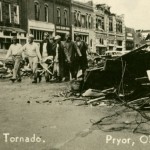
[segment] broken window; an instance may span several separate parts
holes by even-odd
[[[14,5],[14,22],[15,24],[19,24],[19,6],[18,5]]]

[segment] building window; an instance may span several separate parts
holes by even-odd
[[[104,30],[104,17],[100,16],[97,16],[96,21],[96,29],[100,30]]]
[[[109,19],[109,31],[112,32],[113,30],[113,18],[111,16]]]
[[[113,45],[115,42],[115,41],[110,39],[109,38],[108,43]]]
[[[90,45],[92,48],[93,43],[92,38],[90,41]]]
[[[75,11],[74,14],[74,26],[77,26],[77,21],[78,23],[77,16],[77,11]]]
[[[11,5],[9,3],[5,2],[4,3],[4,7],[2,8],[5,8],[5,12],[4,19],[5,24],[10,24],[11,22]]]
[[[67,14],[67,10],[64,10],[64,23],[66,27],[68,24],[68,20],[67,17],[68,19]]]
[[[60,8],[57,8],[57,24],[60,24],[61,22],[61,15]]]
[[[85,15],[81,15],[81,25],[84,29],[85,28],[86,22]]]
[[[19,6],[18,5],[14,5],[14,22],[15,24],[19,24]]]
[[[9,22],[11,23],[12,22],[11,17],[11,5],[9,3]]]
[[[40,14],[40,10],[39,3],[37,2],[35,2],[35,20],[39,20]]]
[[[104,40],[105,39],[101,38],[99,39],[99,43],[103,45],[104,44]]]
[[[78,12],[77,17],[77,26],[81,27],[81,12]]]
[[[0,21],[2,21],[2,2],[0,2]]]
[[[92,28],[92,18],[90,14],[88,17],[89,18],[88,20],[89,22],[88,21],[89,28]]]
[[[122,21],[121,20],[117,20],[116,23],[116,32],[118,33],[122,33]]]
[[[89,24],[89,18],[87,13],[86,15],[86,28],[88,28]]]
[[[48,9],[48,5],[46,3],[44,7],[45,13],[45,21],[48,22],[48,12],[49,14]]]
[[[120,40],[118,40],[117,43],[118,46],[122,46],[122,41]]]

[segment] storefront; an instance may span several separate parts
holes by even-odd
[[[64,41],[65,39],[65,35],[68,33],[70,33],[70,27],[62,26],[56,26],[55,33],[56,31],[55,35],[60,35],[61,36],[61,40]]]
[[[1,27],[0,28],[0,50],[8,50],[12,42],[11,40],[13,36],[17,36],[18,40],[19,43],[23,45],[26,43],[26,32],[23,30],[19,28],[7,27],[3,27],[5,26]]]
[[[28,22],[29,28],[29,33],[33,34],[34,36],[35,42],[41,42],[43,39],[44,32],[48,32],[51,37],[55,35],[54,30],[55,32],[54,28],[54,24],[50,23],[37,21],[33,20],[29,20]]]

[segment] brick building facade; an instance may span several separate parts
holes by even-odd
[[[22,18],[26,18],[22,20],[22,28],[28,32],[33,34],[36,42],[40,42],[42,40],[44,31],[45,32],[49,32],[50,36],[61,35],[63,40],[66,32],[67,33],[70,32],[70,8],[71,0],[35,0],[31,1],[27,0],[21,0],[21,6],[24,10],[24,13],[22,14]]]
[[[20,0],[21,2],[21,6],[24,10],[24,13],[21,14],[22,21],[21,26],[27,33],[29,33],[33,34],[36,42],[40,42],[43,38],[44,31],[45,32],[49,32],[50,36],[53,36],[55,33],[55,27],[53,21],[54,23],[53,4],[53,0]]]
[[[70,33],[71,31],[71,0],[54,0],[54,17],[55,31],[55,35],[60,35],[62,38],[62,40],[65,40],[65,35],[66,33]]]

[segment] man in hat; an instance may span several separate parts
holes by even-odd
[[[42,58],[42,65],[46,68],[48,68],[48,65],[45,63],[48,57],[48,56],[52,56],[53,58],[54,54],[53,47],[54,43],[54,40],[52,36],[49,40],[49,35],[46,31],[44,34],[43,40],[40,44],[40,51]],[[46,70],[45,74],[45,78],[46,82],[49,82],[50,76],[49,78],[49,74]]]
[[[70,79],[70,73],[72,77],[72,79],[74,79],[76,78],[76,67],[77,59],[76,61],[77,56],[81,56],[81,54],[75,43],[71,40],[71,36],[70,33],[67,33],[66,35],[66,39],[64,43],[64,51],[66,59],[65,72],[65,76],[66,80]]]
[[[63,49],[63,46],[61,42],[61,36],[57,35],[58,36],[55,36],[54,52],[54,71],[53,69],[54,76],[54,80],[58,81],[59,82],[61,81],[64,75],[64,65],[65,57]]]
[[[29,61],[29,64],[32,70],[33,74],[33,79],[32,83],[37,83],[37,70],[38,62],[42,63],[41,62],[42,60],[38,45],[34,42],[34,36],[31,34],[29,34],[28,39],[28,43],[27,43],[22,47],[22,51],[24,51],[24,54],[28,57]]]
[[[12,39],[12,43],[13,42],[10,46],[5,59],[6,61],[11,55],[14,62],[13,77],[11,79],[13,82],[17,79],[18,82],[21,82],[20,69],[20,65],[22,58],[22,53],[21,51],[22,45],[17,42],[17,38],[15,35]]]
[[[81,35],[80,34],[76,34],[76,38],[75,41],[76,39],[75,43],[77,47],[81,53],[81,54],[80,58],[78,55],[77,58],[78,62],[77,60],[78,63],[77,64],[77,73],[81,68],[83,77],[84,77],[85,72],[88,66],[87,55],[88,45],[82,40],[81,39]]]

